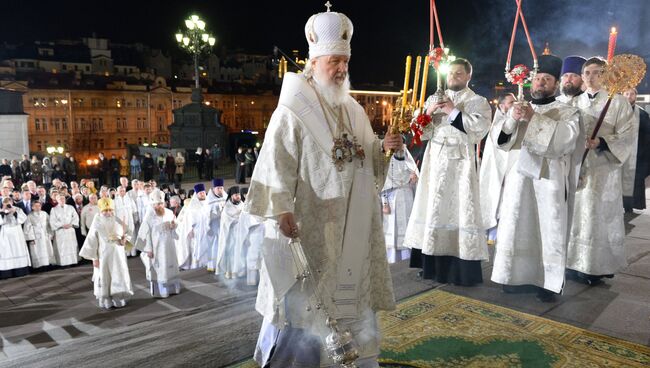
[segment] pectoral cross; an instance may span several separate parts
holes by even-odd
[[[330,1],[328,1],[324,4],[327,8],[327,12],[330,12],[330,8],[332,7],[332,3],[331,5]]]

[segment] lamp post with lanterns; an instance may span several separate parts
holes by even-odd
[[[185,32],[178,31],[175,36],[179,46],[194,56],[195,88],[200,89],[199,78],[199,70],[198,63],[200,55],[205,52],[209,52],[216,41],[215,37],[205,31],[206,23],[196,15],[192,15],[184,21],[186,28]]]

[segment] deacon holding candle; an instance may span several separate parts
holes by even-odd
[[[554,96],[560,84],[562,60],[554,55],[542,55],[539,59],[539,69],[532,81],[531,93],[532,99],[531,104],[514,106],[494,125],[500,128],[496,135],[499,149],[508,153],[508,162],[511,166],[504,179],[503,195],[499,210],[500,214],[492,281],[502,284],[505,292],[517,292],[534,291],[541,302],[552,302],[564,286],[564,265],[566,254],[566,243],[568,208],[566,197],[569,190],[566,185],[571,168],[571,156],[580,135],[579,110],[556,100]]]
[[[439,108],[443,113],[434,115],[431,122],[424,127],[423,138],[429,140],[424,156],[413,209],[407,228],[404,242],[405,246],[412,248],[411,267],[423,268],[423,278],[434,279],[439,282],[470,286],[482,282],[480,261],[489,259],[481,217],[474,145],[484,137],[490,127],[491,109],[486,99],[474,93],[468,86],[472,73],[472,67],[469,61],[460,58],[451,62],[447,80],[448,89],[445,93],[448,98],[435,104],[433,96],[429,97],[423,108],[429,116]]]

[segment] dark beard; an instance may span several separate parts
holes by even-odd
[[[568,86],[563,85],[561,89],[562,94],[563,94],[567,96],[575,96],[581,93],[582,92],[581,87],[572,85],[570,87]]]
[[[551,97],[555,94],[550,92],[546,93],[542,91],[531,91],[531,97],[535,99],[541,99]]]

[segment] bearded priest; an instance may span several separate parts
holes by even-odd
[[[447,80],[446,98],[439,101],[432,96],[427,99],[424,108],[427,114],[432,115],[432,122],[425,127],[422,138],[429,140],[424,155],[420,177],[416,191],[413,210],[407,227],[404,244],[412,250],[410,265],[415,268],[422,268],[422,278],[465,286],[472,286],[483,281],[480,261],[488,259],[488,251],[480,207],[475,148],[490,128],[491,109],[486,99],[474,93],[468,86],[472,76],[472,66],[469,61],[460,58],[451,62]]]
[[[115,208],[112,198],[102,198],[97,202],[100,212],[93,221],[80,252],[80,256],[93,262],[94,272],[93,276],[94,288],[94,294],[97,299],[99,307],[105,309],[125,307],[127,301],[133,294],[132,286],[124,248],[131,239],[133,230],[132,225],[123,222],[115,216]]]
[[[402,137],[397,134],[387,134],[382,142],[374,134],[365,111],[349,93],[348,63],[351,55],[352,21],[342,13],[328,11],[309,17],[304,31],[309,45],[309,59],[303,74],[285,73],[278,106],[272,117],[252,177],[245,208],[250,214],[266,218],[262,263],[256,308],[264,317],[254,358],[260,366],[295,367],[335,366],[334,362],[325,351],[324,337],[329,332],[322,310],[327,310],[330,317],[336,320],[341,331],[349,330],[358,345],[359,358],[356,364],[360,367],[378,367],[379,332],[376,320],[376,311],[394,309],[392,283],[387,261],[377,189],[383,187],[387,167],[384,151],[402,149]],[[313,270],[310,278],[317,287],[315,292],[296,280],[297,270],[288,240],[299,237],[307,261]],[[310,307],[313,293],[320,295],[323,305]]]
[[[568,206],[567,200],[570,189],[568,181],[571,170],[571,157],[580,132],[580,116],[577,109],[558,101],[554,97],[559,85],[562,60],[554,55],[542,55],[539,59],[539,69],[532,81],[531,94],[532,104],[515,104],[508,115],[504,117],[498,137],[498,148],[514,156],[514,160],[509,160],[505,178],[499,225],[497,234],[498,244],[496,250],[492,277],[492,281],[504,285],[504,292],[536,291],[539,301],[552,302],[563,287],[566,253]]]

